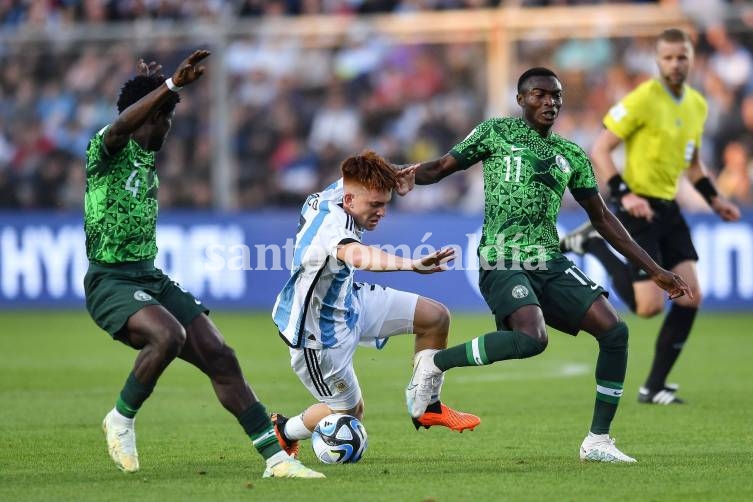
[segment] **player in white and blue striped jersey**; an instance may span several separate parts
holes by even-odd
[[[292,368],[318,402],[290,420],[276,413],[272,416],[280,443],[291,454],[297,453],[298,440],[308,438],[320,419],[332,413],[346,413],[362,419],[363,401],[360,386],[351,363],[358,343],[382,349],[389,336],[412,333],[416,336],[416,353],[432,353],[446,346],[450,316],[445,306],[431,299],[381,286],[354,282],[354,270],[439,272],[454,255],[450,247],[417,259],[403,258],[363,244],[361,239],[365,230],[373,230],[384,216],[393,192],[403,193],[404,180],[414,172],[410,169],[397,174],[386,161],[372,151],[345,159],[341,166],[343,177],[321,192],[309,196],[301,211],[290,278],[278,296],[274,308],[273,317],[281,336],[289,346]],[[481,422],[476,416],[455,411],[438,401],[443,378],[439,375],[431,384],[432,400],[424,410],[411,410],[416,427],[440,425],[460,431],[473,428]]]

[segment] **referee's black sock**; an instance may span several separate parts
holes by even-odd
[[[656,342],[655,355],[650,374],[646,380],[645,387],[652,391],[657,391],[662,389],[666,383],[666,379],[679,355],[689,335],[697,312],[697,308],[680,306],[681,305],[673,304],[665,318],[661,328]]]
[[[598,259],[606,269],[612,281],[614,288],[622,301],[626,304],[633,313],[636,311],[636,304],[632,278],[629,266],[617,257],[608,247],[606,241],[602,238],[592,238],[587,241],[584,246],[584,250]]]

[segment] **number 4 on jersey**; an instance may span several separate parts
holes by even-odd
[[[138,170],[134,169],[130,174],[125,184],[125,189],[131,192],[134,198],[136,197],[140,186],[140,179],[137,178]]]

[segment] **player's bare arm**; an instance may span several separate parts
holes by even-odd
[[[159,87],[141,99],[124,110],[107,130],[104,140],[108,151],[114,153],[122,149],[128,142],[132,134],[147,121],[154,111],[160,107],[173,91],[168,88],[167,83]],[[209,56],[211,52],[204,50],[196,50],[182,62],[175,71],[172,77],[172,84],[177,87],[182,87],[195,81],[203,75],[205,68],[197,64]],[[146,70],[148,76],[149,71],[158,71],[162,67],[154,63],[146,64],[140,59],[136,71],[142,76]]]
[[[415,184],[422,185],[426,185],[435,183],[447,176],[453,173],[463,169],[456,159],[448,153],[438,159],[422,163],[420,163],[416,169],[415,176]]]
[[[612,153],[623,140],[607,128],[603,128],[596,140],[591,150],[591,155],[596,175],[598,179],[607,184],[613,196],[620,205],[630,214],[635,217],[644,218],[651,221],[653,217],[653,212],[647,200],[639,195],[632,193],[622,179],[612,157]]]
[[[382,250],[356,242],[352,242],[338,247],[337,258],[351,266],[358,269],[376,272],[401,271],[412,271],[423,274],[429,274],[446,270],[448,264],[454,257],[454,249],[450,248],[442,249],[416,259],[405,258],[387,253]]]
[[[712,181],[708,176],[706,167],[699,157],[697,148],[693,156],[691,163],[686,172],[688,179],[704,197],[711,208],[722,220],[727,222],[738,221],[740,217],[740,211],[737,206],[718,193]]]
[[[692,298],[694,293],[680,276],[662,268],[636,243],[618,219],[608,209],[600,195],[595,195],[579,201],[580,205],[585,209],[593,226],[602,236],[608,242],[619,252],[629,260],[646,271],[655,283],[669,294],[670,299],[675,299],[687,294]]]

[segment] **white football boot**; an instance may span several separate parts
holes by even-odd
[[[433,349],[425,349],[415,354],[414,361],[414,365],[412,377],[406,388],[406,400],[409,413],[414,418],[418,418],[424,413],[432,398],[437,396],[443,380],[443,374],[436,366],[433,361],[433,356],[439,350]]]
[[[127,473],[132,473],[139,470],[139,463],[135,436],[134,419],[128,419],[120,415],[113,409],[105,416],[102,426],[106,437],[109,453],[118,468]]]
[[[263,478],[305,478],[312,479],[325,478],[325,475],[309,468],[304,465],[298,460],[292,457],[291,457],[272,466],[267,466],[263,474]]]
[[[584,462],[628,463],[636,463],[636,459],[626,455],[616,448],[614,439],[607,434],[602,434],[598,435],[589,432],[580,447],[580,459]]]

